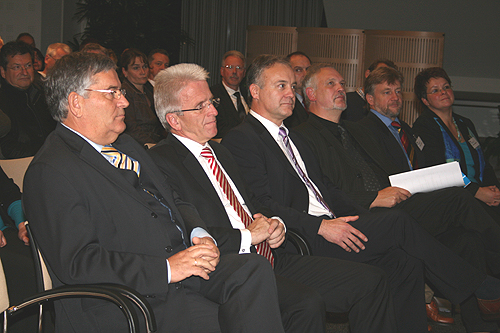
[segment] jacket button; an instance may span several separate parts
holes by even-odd
[[[176,283],[175,289],[176,288],[178,291],[182,286],[181,282],[180,282]]]
[[[156,213],[152,212],[151,215],[153,218],[157,218],[158,216]]]
[[[165,249],[167,253],[171,253],[173,249],[171,246],[167,246]]]
[[[358,178],[362,178],[362,176],[359,172],[356,176]]]

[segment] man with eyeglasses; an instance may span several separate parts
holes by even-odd
[[[351,332],[395,332],[395,323],[392,306],[384,275],[380,270],[365,265],[328,258],[298,255],[289,251],[282,245],[286,234],[285,223],[269,209],[259,204],[255,197],[248,192],[238,168],[229,151],[219,144],[210,140],[216,132],[215,118],[217,114],[211,92],[206,81],[208,74],[202,67],[194,64],[180,64],[163,71],[156,77],[155,98],[157,114],[170,134],[148,152],[168,179],[169,183],[182,198],[188,198],[204,219],[207,229],[215,238],[222,253],[230,253],[244,255],[255,251],[273,263],[283,324],[286,332],[325,332],[325,308],[332,312],[350,312]],[[364,286],[346,294],[352,285]]]
[[[225,53],[223,57],[220,72],[222,78],[222,82],[209,88],[215,98],[220,98],[220,104],[218,108],[217,123],[217,133],[215,138],[220,139],[232,128],[240,124],[245,117],[249,110],[245,100],[247,95],[246,89],[241,89],[240,85],[245,75],[245,57],[240,51],[232,50]]]
[[[288,55],[286,58],[289,62],[293,70],[296,82],[296,85],[294,89],[296,99],[292,115],[285,119],[284,123],[287,128],[292,128],[306,121],[308,117],[308,113],[304,99],[303,95],[302,86],[302,82],[308,70],[311,65],[311,60],[305,53],[300,51],[296,51]]]
[[[34,79],[34,71],[32,63],[33,56],[31,47],[24,42],[9,42],[2,47],[0,54],[0,71],[2,78],[0,93],[0,109],[11,119],[11,128],[8,134],[0,140],[0,147],[5,158],[20,158],[34,155],[42,145],[46,137],[55,128],[55,123],[49,114],[42,87]]]
[[[201,228],[187,229],[186,225],[202,226],[202,220],[192,205],[180,200],[142,146],[130,136],[122,133],[125,129],[125,109],[129,103],[120,90],[121,86],[113,60],[103,55],[77,52],[62,58],[49,74],[46,84],[47,95],[52,115],[59,123],[29,167],[24,182],[24,205],[26,213],[50,271],[54,286],[78,284],[115,283],[131,287],[146,297],[154,312],[159,332],[283,332],[278,305],[276,287],[271,267],[265,259],[255,254],[245,256],[221,255],[210,234]],[[120,310],[112,304],[98,299],[64,299],[55,302],[57,332],[123,332],[127,327]]]

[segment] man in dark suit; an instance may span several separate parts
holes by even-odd
[[[248,112],[249,109],[246,103],[246,93],[245,89],[240,89],[240,84],[245,75],[245,57],[241,52],[234,50],[225,53],[223,57],[220,72],[222,78],[222,82],[209,88],[215,98],[219,98],[220,104],[218,108],[217,123],[217,133],[215,138],[222,138],[232,128],[240,124]]]
[[[57,62],[47,81],[48,98],[53,116],[59,123],[29,167],[24,182],[24,207],[47,263],[54,285],[97,283],[115,283],[127,285],[146,296],[154,310],[159,332],[171,331],[176,332],[237,332],[283,332],[272,269],[268,262],[258,255],[243,256],[231,255],[219,256],[219,251],[210,235],[201,228],[187,230],[184,220],[197,227],[203,224],[193,206],[180,200],[142,147],[127,135],[121,135],[125,128],[124,111],[128,104],[121,89],[114,63],[107,57],[95,54],[74,53],[63,58]],[[63,332],[120,332],[125,329],[119,309],[102,300],[92,299],[65,299],[56,302],[56,330]]]
[[[422,332],[427,329],[426,316],[424,308],[424,274],[447,298],[460,303],[475,292],[479,296],[484,289],[484,275],[439,243],[402,211],[393,211],[370,213],[353,202],[322,175],[313,154],[302,140],[282,126],[283,120],[290,115],[295,101],[293,92],[294,78],[292,70],[287,62],[273,56],[263,55],[255,59],[248,74],[250,97],[252,110],[243,123],[229,132],[222,142],[232,153],[249,187],[261,204],[266,205],[287,222],[288,227],[297,229],[311,243],[313,254],[372,264],[383,268],[388,274],[396,310],[399,331],[410,332]],[[485,281],[492,280],[497,284],[498,280],[489,277]]]
[[[345,99],[344,80],[331,64],[317,64],[310,69],[304,81],[304,87],[306,98],[310,106],[311,115],[308,121],[295,129],[308,143],[319,163],[323,173],[342,190],[363,207],[372,210],[389,208],[402,209],[411,215],[427,231],[445,244],[475,267],[486,272],[490,269],[495,275],[500,273],[500,228],[481,207],[469,192],[461,188],[451,188],[425,193],[413,194],[403,189],[390,186],[388,179],[394,167],[379,146],[376,138],[369,134],[370,130],[361,124],[340,120],[346,106]],[[479,314],[474,299],[471,304],[461,304],[465,324],[470,325]],[[334,83],[330,88],[328,82]]]
[[[294,88],[296,97],[296,102],[291,116],[285,119],[284,123],[287,128],[292,128],[298,125],[307,120],[308,116],[308,112],[306,109],[302,88],[302,83],[308,69],[311,65],[311,60],[305,53],[300,51],[296,51],[288,55],[286,58],[290,63],[293,70],[296,81],[296,87]]]
[[[384,274],[376,268],[366,265],[329,258],[296,255],[286,252],[281,246],[285,236],[284,222],[275,217],[269,219],[262,215],[274,216],[248,193],[237,166],[227,149],[210,139],[215,135],[216,128],[214,121],[218,111],[210,104],[212,96],[206,81],[208,74],[202,67],[194,64],[179,64],[157,75],[155,91],[157,111],[169,133],[168,137],[149,151],[151,156],[175,190],[183,198],[188,198],[204,219],[210,234],[214,236],[222,253],[247,253],[256,249],[260,253],[260,245],[267,243],[273,248],[274,266],[283,321],[286,332],[325,332],[325,308],[331,312],[349,312],[351,332],[396,332],[394,312],[386,286]],[[252,218],[246,225],[238,209],[239,205]],[[215,175],[212,162],[218,165],[217,175],[223,174],[227,182],[227,187]],[[217,159],[211,162],[203,155],[209,152]],[[231,202],[228,186],[239,204]],[[178,96],[178,100],[164,99],[160,96]],[[200,111],[178,111],[189,110],[201,105]]]

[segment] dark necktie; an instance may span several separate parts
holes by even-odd
[[[284,144],[286,148],[287,153],[293,162],[296,170],[299,175],[305,184],[314,194],[319,203],[332,214],[335,219],[335,215],[323,198],[322,196],[316,189],[312,182],[305,173],[300,166],[294,154],[290,144],[289,138],[286,131],[285,127],[279,127],[279,136],[281,137]]]
[[[140,163],[136,160],[121,152],[112,146],[110,145],[106,145],[102,147],[101,153],[107,156],[111,157],[111,161],[114,166],[120,169],[129,170],[135,171],[137,175],[140,176]]]
[[[415,154],[415,150],[411,143],[410,142],[406,133],[399,123],[395,121],[394,120],[391,124],[392,128],[393,127],[398,131],[401,142],[410,162],[411,166],[412,164],[413,169],[417,169],[418,165]]]
[[[343,147],[349,154],[354,160],[362,175],[364,184],[365,190],[370,191],[376,191],[380,190],[380,185],[373,171],[366,162],[352,143],[351,139],[345,128],[338,124],[338,128],[341,135],[341,139]]]
[[[245,226],[248,227],[253,221],[252,219],[244,209],[235,194],[217,161],[214,157],[212,152],[210,148],[206,147],[202,149],[201,156],[206,159],[212,171],[225,195]],[[274,258],[270,247],[268,243],[265,241],[260,243],[255,246],[258,253],[262,255],[270,261],[271,265],[274,265]]]
[[[237,101],[237,111],[241,121],[245,118],[246,114],[246,111],[243,105],[240,92],[235,92],[233,95],[236,97]]]

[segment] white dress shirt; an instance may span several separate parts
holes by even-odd
[[[308,214],[315,216],[321,216],[326,215],[332,217],[331,213],[319,202],[314,193],[305,183],[297,170],[295,165],[290,156],[288,155],[287,150],[279,134],[279,128],[282,127],[286,129],[288,135],[288,130],[283,123],[279,126],[258,114],[251,109],[250,114],[256,118],[266,129],[277,143],[304,184],[308,192],[309,201]],[[299,152],[293,143],[290,137],[289,142],[298,164],[308,178],[309,177],[304,163]],[[319,194],[322,195],[318,188],[311,179],[311,183]]]

